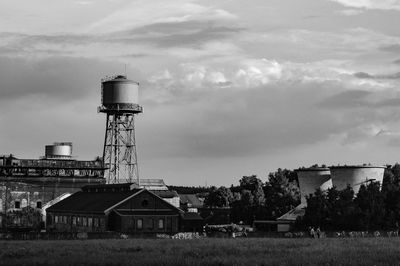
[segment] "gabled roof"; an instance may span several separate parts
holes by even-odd
[[[179,194],[180,199],[180,203],[183,204],[188,204],[188,207],[200,208],[203,207],[203,204],[195,194]]]
[[[306,215],[305,214],[305,205],[304,205],[301,204],[296,207],[283,215],[280,217],[276,219],[279,221],[296,221],[297,217]]]
[[[142,189],[132,189],[134,190],[119,192],[95,192],[97,193],[81,191],[75,193],[69,197],[55,204],[47,209],[47,212],[62,212],[85,213],[103,213],[112,207],[124,201],[134,195],[144,190]]]

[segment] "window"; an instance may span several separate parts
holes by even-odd
[[[88,219],[88,227],[92,227],[93,223],[93,220],[90,216]]]
[[[15,203],[15,209],[20,209],[20,201],[15,201],[14,205]]]
[[[147,201],[146,199],[141,202],[142,207],[147,207],[149,203],[148,200]]]
[[[58,223],[59,222],[59,218],[56,214],[54,219],[55,223]]]
[[[77,225],[80,226],[82,225],[81,217],[78,216],[77,219]]]
[[[137,229],[142,229],[143,227],[143,220],[141,219],[137,219],[137,224],[136,222]]]
[[[28,202],[27,199],[22,199],[21,204],[21,208],[26,208],[28,206]]]
[[[83,217],[83,226],[85,226],[86,228],[87,224],[87,217]]]
[[[75,225],[77,224],[76,218],[74,215],[72,218],[72,224]]]
[[[36,208],[41,209],[42,207],[42,203],[43,202],[39,201],[37,202],[36,203]]]
[[[164,229],[164,219],[159,219],[158,222],[158,228],[160,229]]]
[[[98,218],[94,218],[94,227],[98,227],[99,226],[99,222]]]
[[[152,218],[149,218],[148,224],[148,228],[151,229],[155,228],[154,227],[154,222]]]

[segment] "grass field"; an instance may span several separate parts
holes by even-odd
[[[101,240],[16,241],[0,241],[0,265],[7,265],[112,265],[312,265],[400,265],[400,238],[347,238],[301,239],[250,238],[246,239],[209,239],[187,240],[153,239]]]

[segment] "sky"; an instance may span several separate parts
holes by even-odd
[[[136,118],[136,137],[140,178],[163,178],[169,185],[236,185],[242,176],[254,174],[265,181],[269,173],[279,168],[293,169],[318,163],[327,165],[372,163],[378,165],[400,162],[400,0],[254,0],[250,1],[230,0],[139,0],[135,1],[121,0],[0,0],[0,154],[13,154],[19,158],[37,158],[44,155],[44,146],[57,141],[71,141],[74,145],[73,155],[78,159],[89,160],[102,154],[105,130],[105,115],[96,111],[100,101],[101,77],[127,72],[127,77],[140,83],[140,103],[145,111]]]

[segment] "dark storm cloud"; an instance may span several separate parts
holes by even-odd
[[[384,46],[380,48],[383,51],[394,53],[400,53],[400,44],[394,44],[392,45]]]
[[[161,104],[147,99],[143,104],[149,111],[145,114],[158,118],[159,127],[163,129],[161,134],[149,134],[140,137],[144,146],[152,148],[145,151],[146,155],[195,158],[216,157],[220,158],[229,157],[256,156],[262,154],[273,154],[312,145],[326,141],[333,135],[348,136],[342,144],[347,145],[357,141],[363,141],[370,137],[370,129],[376,125],[397,123],[400,119],[400,114],[396,107],[400,107],[400,99],[396,98],[390,99],[390,94],[384,91],[373,92],[363,90],[349,91],[338,83],[328,82],[324,84],[317,83],[276,85],[270,84],[261,87],[244,90],[239,90],[232,88],[213,90],[188,90],[176,88],[168,93],[174,94]],[[148,132],[155,126],[143,121],[142,129]],[[348,137],[358,135],[358,139]]]
[[[97,35],[84,34],[40,35],[34,35],[15,33],[0,33],[0,38],[15,38],[12,47],[5,47],[1,48],[0,53],[5,54],[9,52],[40,50],[40,44],[60,45],[66,49],[58,49],[59,53],[62,54],[66,52],[69,46],[99,43],[144,43],[161,47],[172,47],[193,46],[202,44],[208,41],[225,39],[245,29],[239,27],[219,25],[212,21],[205,22],[201,21],[185,21],[183,22],[155,23],[126,31],[121,31],[107,34]]]
[[[44,35],[25,34],[17,33],[6,33],[2,32],[4,33],[0,33],[0,39],[7,38],[15,40],[12,42],[13,48],[18,49],[28,49],[37,45],[45,43],[46,44],[71,45],[86,44],[98,42],[104,38],[101,36],[94,35],[72,34],[68,34],[56,35],[58,34]]]
[[[115,64],[110,64],[95,59],[79,58],[57,57],[51,57],[39,60],[31,59],[18,58],[0,57],[0,101],[5,101],[35,95],[41,95],[47,98],[63,101],[67,101],[79,99],[87,95],[98,93],[98,89],[94,90],[103,75],[108,74],[113,67],[116,68]]]
[[[400,79],[400,72],[395,73],[391,74],[387,74],[373,75],[370,74],[365,72],[358,72],[353,74],[356,77],[362,79]]]
[[[209,29],[213,29],[211,28],[218,27],[229,32],[236,32],[243,29],[239,28],[219,26],[216,25],[216,22],[210,21],[183,21],[179,22],[167,22],[157,23],[146,25],[141,27],[126,31],[121,32],[122,35],[136,35],[159,34],[179,34],[185,32],[192,32],[200,30]]]
[[[149,56],[149,54],[139,53],[132,53],[130,54],[126,54],[119,56],[122,58],[140,58],[144,57]]]
[[[329,97],[318,104],[320,107],[325,108],[334,108],[332,109],[341,108],[355,108],[365,106],[367,103],[365,99],[369,94],[370,96],[370,92],[361,90],[354,90],[352,91],[345,91],[334,95],[330,97]]]
[[[328,97],[316,105],[322,108],[333,109],[348,109],[361,108],[373,110],[374,109],[390,108],[394,107],[396,108],[400,108],[400,98],[379,99],[383,96],[379,95],[373,93],[373,92],[361,90],[355,90],[351,91],[345,91]]]
[[[392,99],[388,99],[380,101],[375,104],[376,107],[393,107],[400,108],[400,98],[390,98]]]
[[[115,42],[123,42],[127,43],[142,42],[164,47],[185,46],[191,46],[204,43],[208,41],[224,39],[228,37],[244,30],[245,29],[231,26],[217,25],[213,22],[193,21],[185,21],[183,22],[179,22],[157,23],[144,26],[127,31],[111,34],[108,41]]]
[[[221,90],[197,94],[197,98],[183,104],[180,95],[175,104],[149,107],[159,119],[158,121],[169,121],[163,128],[162,134],[154,134],[142,137],[143,142],[152,143],[152,147],[158,149],[145,151],[158,156],[187,157],[237,157],[273,153],[279,150],[293,149],[300,146],[309,145],[327,139],[330,135],[342,131],[348,124],[339,125],[330,119],[333,113],[322,110],[314,102],[322,99],[321,90],[318,85],[287,90],[271,86],[255,88],[249,91]],[[174,118],[175,114],[179,119]]]

